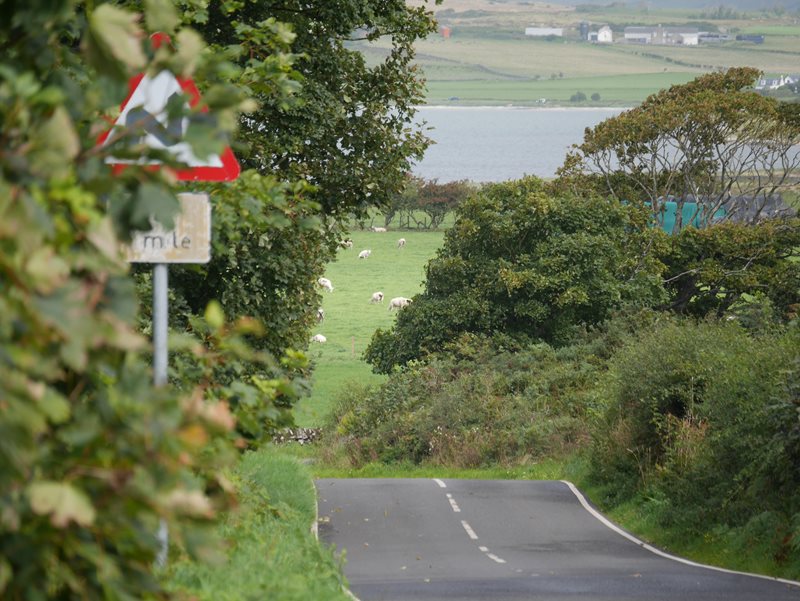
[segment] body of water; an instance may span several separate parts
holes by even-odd
[[[428,179],[436,179],[440,182],[470,180],[477,182],[502,181],[519,178],[525,175],[534,175],[547,178],[553,177],[572,144],[582,142],[585,129],[619,113],[625,109],[615,108],[558,109],[501,107],[421,107],[417,116],[433,128],[425,133],[437,143],[428,148],[422,161],[414,167],[413,174]]]

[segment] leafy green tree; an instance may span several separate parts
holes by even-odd
[[[431,15],[422,8],[409,8],[402,0],[388,2],[347,0],[308,2],[292,0],[276,2],[251,1],[211,3],[206,11],[194,17],[205,36],[214,43],[215,51],[241,65],[232,81],[247,90],[258,102],[258,109],[241,118],[234,148],[248,172],[228,191],[215,189],[214,250],[210,264],[183,271],[172,278],[176,306],[186,309],[181,325],[213,298],[220,299],[227,315],[252,315],[267,324],[267,336],[257,342],[278,357],[288,348],[304,348],[320,300],[316,281],[344,234],[345,221],[352,213],[364,217],[368,209],[379,206],[404,183],[411,158],[419,157],[426,144],[424,137],[410,128],[416,105],[422,101],[422,83],[412,63],[413,41],[433,30]],[[354,40],[365,38],[371,40],[385,36],[392,38],[392,48],[387,57],[376,65],[368,65]]]
[[[446,232],[444,246],[426,268],[425,291],[399,313],[395,326],[390,331],[377,331],[364,355],[376,371],[384,372],[440,349],[463,333],[510,336],[519,340],[541,340],[563,344],[577,325],[599,323],[615,308],[627,302],[650,304],[661,294],[657,263],[638,263],[642,214],[635,209],[602,199],[550,194],[541,179],[527,178],[519,181],[489,185],[460,205],[455,225]]]
[[[359,215],[389,199],[391,193],[401,189],[413,158],[419,159],[428,141],[411,127],[417,106],[423,101],[423,83],[413,63],[415,41],[436,30],[431,12],[423,6],[411,7],[403,0],[281,0],[275,2],[255,1],[213,3],[208,9],[208,22],[201,28],[207,39],[222,48],[240,46],[239,63],[245,65],[254,60],[262,60],[262,49],[250,43],[276,20],[289,24],[294,59],[293,66],[300,86],[292,103],[274,95],[268,86],[250,86],[260,107],[241,121],[238,139],[242,145],[241,156],[246,165],[290,181],[305,179],[316,187],[315,198],[326,215],[345,216],[352,212]],[[384,58],[370,66],[357,44],[388,37],[392,45]]]
[[[442,223],[448,214],[457,209],[471,191],[471,187],[467,181],[454,181],[441,184],[434,180],[425,182],[419,189],[418,202],[419,209],[426,214],[429,220],[427,224],[430,229],[437,229]]]
[[[785,220],[771,220],[755,225],[724,223],[701,229],[686,228],[667,242],[658,258],[665,266],[664,281],[669,297],[669,308],[680,313],[702,316],[713,313],[720,316],[728,312],[738,303],[757,296],[768,300],[778,319],[788,319],[796,312],[800,296],[800,221],[796,218]]]
[[[387,227],[395,218],[398,228],[436,229],[441,225],[449,214],[453,213],[464,199],[475,189],[468,181],[457,181],[440,184],[435,180],[426,180],[417,176],[408,175],[406,183],[401,192],[393,194],[388,205],[383,210]]]
[[[706,74],[686,84],[673,86],[649,97],[639,106],[607,120],[586,132],[583,143],[575,147],[559,170],[559,177],[578,188],[589,187],[624,201],[647,202],[660,223],[664,220],[666,200],[677,203],[675,232],[698,216],[705,223],[718,216],[724,206],[727,218],[755,222],[766,216],[764,208],[800,166],[800,105],[783,104],[749,90],[760,73],[753,68],[732,68],[725,72]],[[698,204],[694,215],[683,223],[683,206],[688,200]],[[744,203],[736,199],[749,199],[750,210],[745,210]]]
[[[125,96],[129,77],[144,70],[168,70],[186,76],[202,74],[209,113],[186,110],[181,102],[169,109],[189,122],[187,137],[196,154],[218,150],[246,95],[223,79],[237,69],[220,55],[206,52],[199,34],[180,25],[181,15],[172,1],[145,1],[142,16],[119,2],[0,3],[0,139],[0,430],[0,596],[4,599],[168,599],[154,572],[159,522],[168,523],[171,542],[187,552],[207,556],[214,547],[206,532],[218,511],[229,506],[231,488],[224,473],[234,458],[232,402],[244,398],[265,410],[280,411],[288,383],[282,378],[241,381],[234,387],[219,386],[214,374],[222,370],[236,371],[240,362],[263,365],[265,374],[274,369],[274,360],[249,348],[244,338],[258,333],[256,325],[241,319],[228,326],[218,305],[211,304],[192,325],[199,337],[174,336],[188,369],[181,376],[181,394],[171,387],[153,389],[145,340],[137,330],[137,294],[118,246],[135,229],[149,229],[150,216],[169,226],[178,207],[169,170],[152,171],[135,163],[153,157],[175,167],[173,157],[138,144],[142,131],[136,126],[115,130],[107,147],[97,147],[96,139]],[[155,30],[173,34],[174,47],[155,50],[143,41]],[[110,154],[135,161],[120,177],[112,177],[104,159]]]

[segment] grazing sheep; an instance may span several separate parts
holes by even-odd
[[[329,279],[322,277],[321,276],[318,280],[318,284],[329,292],[333,292],[334,288],[331,281]]]
[[[394,309],[400,309],[405,307],[412,303],[412,299],[407,298],[403,297],[396,297],[391,299],[389,305],[388,310],[390,311]]]
[[[353,246],[353,241],[350,239],[345,239],[340,242],[340,246],[343,248],[347,249],[351,249]]]
[[[397,243],[398,248],[403,247],[404,247],[406,243],[406,239],[404,238],[400,238]]]
[[[378,233],[386,233],[387,231],[388,230],[384,227],[377,227],[377,226],[372,228],[372,231]]]
[[[373,293],[371,298],[370,303],[380,303],[384,300],[384,295],[382,291],[378,291]]]
[[[316,319],[318,323],[319,323],[323,321],[325,317],[325,313],[323,308],[321,307],[317,309],[316,314]]]
[[[320,334],[316,334],[311,338],[311,342],[314,343],[323,343],[327,342],[327,338],[324,335]]]
[[[371,254],[371,250],[367,249],[366,250],[362,250],[358,255],[359,260],[360,259],[364,259],[368,258]]]

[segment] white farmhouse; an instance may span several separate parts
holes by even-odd
[[[598,30],[597,35],[597,43],[613,43],[613,33],[610,27],[605,25]]]

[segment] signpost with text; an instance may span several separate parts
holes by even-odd
[[[239,176],[240,167],[230,148],[226,146],[219,155],[197,157],[184,138],[190,120],[184,117],[176,118],[168,115],[167,104],[185,97],[185,106],[196,107],[205,112],[198,89],[191,79],[179,78],[167,70],[152,77],[144,73],[130,79],[130,93],[123,102],[113,128],[101,135],[97,142],[101,145],[110,144],[116,131],[134,128],[145,132],[139,141],[151,148],[167,151],[178,161],[186,165],[184,169],[173,170],[175,177],[182,181],[233,181]],[[185,193],[178,195],[181,207],[172,230],[168,231],[155,222],[151,231],[136,232],[131,243],[126,249],[127,261],[141,263],[153,263],[153,378],[155,387],[166,385],[168,376],[168,263],[205,263],[210,260],[211,210],[208,194]],[[157,561],[160,566],[166,563],[168,540],[167,525],[163,520],[159,529],[160,550]],[[132,164],[160,165],[158,163],[123,160],[110,156],[105,159],[116,174]],[[153,34],[152,39],[155,48],[169,39],[162,34]]]

